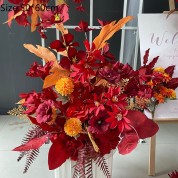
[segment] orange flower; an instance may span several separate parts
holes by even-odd
[[[77,118],[71,118],[67,120],[64,126],[64,130],[66,134],[72,137],[74,137],[78,135],[80,132],[81,134],[82,129],[82,125],[81,121]]]
[[[160,92],[160,94],[166,96],[167,94],[167,88],[163,86],[159,86],[158,88]]]
[[[165,99],[165,97],[161,94],[155,93],[154,96],[156,100],[160,103],[164,103]]]
[[[72,93],[74,89],[74,85],[71,79],[72,78],[66,77],[62,77],[64,78],[59,79],[56,84],[55,87],[56,91],[62,95],[62,96],[66,96]]]
[[[147,85],[151,86],[152,89],[154,86],[153,81],[151,79],[148,83],[147,81]]]
[[[165,73],[163,74],[164,80],[165,82],[169,82],[171,79],[172,78],[168,75],[170,74]]]
[[[165,73],[164,70],[165,72],[164,68],[160,67],[157,67],[153,69],[153,71],[161,73]]]
[[[176,99],[176,92],[172,89],[167,89],[167,94],[166,92],[167,97],[172,99]]]

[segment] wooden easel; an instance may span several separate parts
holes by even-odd
[[[155,164],[156,148],[156,135],[150,138],[149,158],[148,174],[150,176],[154,176],[155,174]],[[178,122],[178,118],[172,118],[162,119],[156,118],[152,118],[156,123],[160,123],[158,122],[163,123]],[[175,8],[175,1],[173,0],[169,0],[169,9],[170,11],[176,9]],[[166,12],[162,12],[164,13],[168,13],[169,11],[164,11]]]
[[[148,174],[150,176],[154,176],[155,174],[155,164],[156,148],[156,135],[150,138],[149,158]],[[155,118],[151,118],[157,123],[163,123],[178,122],[178,118],[171,118],[163,119]],[[169,0],[169,9],[170,11],[175,9],[175,1],[173,0]],[[169,11],[164,11],[166,12],[162,12],[165,13],[169,13]],[[177,13],[176,11],[175,13]]]
[[[175,8],[175,0],[169,0],[169,10],[174,10]]]

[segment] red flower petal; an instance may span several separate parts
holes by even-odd
[[[53,143],[49,151],[48,157],[48,161],[49,169],[52,170],[57,168],[63,164],[69,157],[69,155],[66,150],[65,144],[60,139],[56,139]]]
[[[132,132],[130,133],[125,134],[123,138],[119,144],[118,146],[118,150],[120,154],[124,155],[129,153],[133,151],[136,147],[138,143],[139,138],[138,137],[136,133]]]
[[[55,49],[58,51],[64,51],[66,49],[65,46],[60,42],[62,41],[56,40],[50,43],[50,48]]]

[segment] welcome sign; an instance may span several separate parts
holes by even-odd
[[[150,48],[149,62],[154,58],[159,55],[158,63],[157,61],[156,67],[163,67],[165,68],[171,65],[176,65],[173,78],[174,77],[178,77],[178,14],[171,14],[168,18],[168,14],[140,14],[139,13],[138,18],[139,33],[140,39],[141,64],[143,64],[143,57],[147,49]],[[156,110],[155,115],[156,118],[173,118],[177,117],[178,119],[178,100],[171,100],[168,103],[160,104]],[[176,89],[176,93],[178,97],[178,89]]]

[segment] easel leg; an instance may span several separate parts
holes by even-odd
[[[156,135],[154,135],[154,136],[150,138],[150,142],[149,155],[149,160],[148,175],[150,176],[154,176],[155,174],[155,159],[156,145]]]

